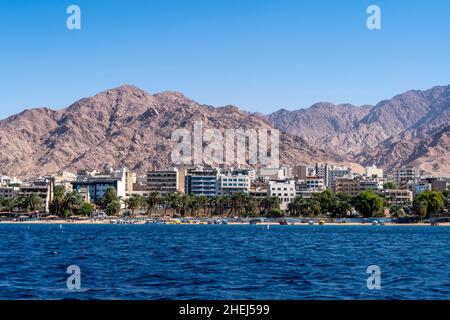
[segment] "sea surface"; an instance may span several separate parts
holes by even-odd
[[[5,225],[0,225],[0,299],[268,299],[450,299],[450,227],[357,226],[272,226],[268,229],[261,225],[32,225]],[[367,267],[376,264],[380,269],[381,289],[368,289]],[[80,268],[80,289],[70,290],[67,285],[67,268],[73,264]],[[369,288],[375,283],[370,279]]]

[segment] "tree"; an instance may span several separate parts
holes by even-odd
[[[363,217],[368,218],[378,214],[381,214],[384,207],[383,199],[378,195],[372,192],[370,189],[359,194],[352,199],[352,203],[356,210],[361,213]]]
[[[51,202],[49,206],[50,213],[55,215],[60,216],[65,204],[65,194],[66,190],[65,190],[64,186],[56,186],[53,192],[53,199]]]
[[[397,189],[397,185],[393,182],[385,182],[383,185],[383,189],[386,189],[393,190]]]
[[[445,204],[444,197],[441,192],[435,191],[429,191],[427,190],[416,197],[413,202],[413,209],[416,213],[421,219],[425,217],[429,218],[438,214],[443,209]]]
[[[140,196],[133,195],[133,196],[128,199],[128,204],[127,208],[131,210],[132,210],[132,216],[134,216],[135,210],[141,208],[142,202],[142,200]]]
[[[12,198],[7,198],[3,200],[3,207],[6,212],[10,213],[14,211],[17,207],[19,204],[19,199],[16,197],[10,197]]]
[[[154,192],[150,193],[146,199],[145,199],[147,207],[147,214],[152,214],[152,209],[158,206],[161,202],[161,197],[159,192]]]
[[[403,210],[402,206],[401,206],[397,204],[392,204],[389,209],[389,214],[390,212],[391,217],[397,218],[404,214]]]
[[[65,198],[66,198],[65,202],[65,206],[68,210],[70,214],[71,215],[80,208],[83,204],[84,203],[82,198],[80,194],[76,191],[74,191],[67,194],[66,194]]]
[[[38,211],[42,209],[43,203],[41,198],[35,193],[31,194],[28,197],[29,206],[32,211]]]
[[[84,203],[79,209],[78,211],[80,215],[87,216],[93,215],[92,214],[94,210],[93,207],[93,205],[89,203]]]
[[[105,211],[108,216],[115,216],[119,214],[121,209],[120,199],[117,199],[110,202],[106,205]]]
[[[313,194],[313,200],[317,201],[319,203],[320,207],[320,211],[324,213],[331,212],[332,210],[335,206],[336,199],[336,195],[331,191],[327,189],[322,192],[317,194]]]

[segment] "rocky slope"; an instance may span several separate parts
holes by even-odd
[[[450,153],[445,146],[448,141],[445,130],[450,123],[450,86],[439,86],[425,91],[409,91],[379,103],[375,107],[366,106],[358,107],[350,105],[335,105],[328,103],[320,103],[309,108],[293,111],[280,110],[267,116],[268,121],[275,127],[294,135],[302,136],[310,144],[329,150],[333,150],[342,157],[366,165],[374,163],[387,169],[391,169],[396,166],[406,164],[415,164],[426,172],[449,176],[448,164],[450,160]]]
[[[205,128],[232,129],[245,128],[272,128],[264,118],[256,114],[250,114],[232,106],[217,108],[199,104],[176,92],[168,92],[151,95],[133,86],[126,85],[121,87],[100,93],[93,97],[82,99],[65,109],[56,111],[45,108],[28,110],[4,120],[0,121],[0,173],[24,177],[48,174],[61,170],[96,169],[106,166],[118,167],[125,165],[141,173],[154,166],[163,167],[171,164],[170,155],[174,144],[171,140],[171,134],[175,129],[184,128],[192,130],[194,121],[202,121]],[[331,158],[322,149],[314,148],[299,137],[283,134],[281,140],[280,161],[285,163],[310,162]]]

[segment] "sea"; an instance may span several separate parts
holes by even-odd
[[[378,300],[450,299],[450,228],[437,226],[272,226],[268,228],[262,225],[150,225],[0,224],[0,299],[91,300],[174,300],[178,299],[225,300],[233,299],[284,300],[311,300],[372,299]]]

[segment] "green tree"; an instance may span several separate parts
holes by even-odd
[[[94,210],[93,205],[89,203],[84,203],[79,209],[78,211],[80,215],[87,216],[91,216]]]
[[[53,198],[49,205],[49,209],[50,213],[54,215],[61,216],[62,211],[65,205],[65,195],[66,191],[64,187],[65,186],[56,186],[53,192]]]
[[[136,215],[135,214],[135,210],[140,209],[142,205],[142,201],[143,202],[140,196],[132,195],[128,200],[128,204],[127,208],[131,210],[132,212],[132,216]]]
[[[393,190],[397,189],[397,185],[393,182],[385,182],[383,185],[383,189],[386,189]]]
[[[381,214],[384,207],[384,203],[382,198],[378,195],[369,190],[366,191],[362,192],[356,196],[352,199],[352,203],[355,208],[363,217],[367,218],[371,217],[375,215]]]
[[[74,191],[67,194],[66,193],[65,200],[65,206],[68,210],[69,214],[71,215],[78,210],[84,204],[83,200],[81,196],[77,191]]]
[[[394,204],[390,206],[389,210],[391,217],[397,218],[401,216],[403,214],[403,210],[402,206],[397,204]]]
[[[28,199],[29,207],[32,211],[38,211],[42,209],[43,203],[42,199],[35,193],[28,195]]]
[[[336,195],[331,191],[327,189],[320,193],[318,193],[313,195],[313,200],[317,201],[320,205],[320,211],[324,213],[331,212],[334,207],[335,207],[336,199]]]
[[[413,202],[413,209],[416,213],[421,219],[425,217],[429,218],[438,214],[443,209],[445,204],[444,197],[441,192],[437,191],[425,191],[416,197]]]
[[[147,214],[152,215],[152,209],[157,207],[160,205],[161,201],[162,200],[159,192],[152,192],[145,198],[147,209]]]

